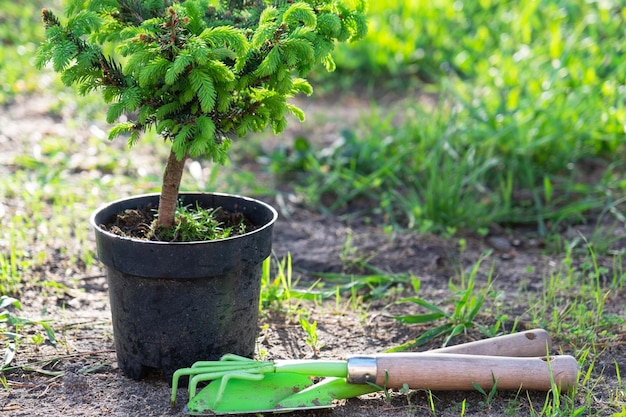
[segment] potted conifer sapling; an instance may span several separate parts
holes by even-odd
[[[289,113],[303,121],[303,111],[287,101],[296,94],[312,94],[312,88],[305,78],[319,63],[329,70],[335,69],[331,54],[336,42],[358,40],[366,33],[365,0],[185,0],[70,0],[63,20],[47,9],[42,12],[47,34],[37,53],[36,64],[40,69],[50,64],[67,86],[76,86],[80,95],[98,91],[109,105],[106,120],[113,125],[108,138],[126,136],[132,146],[147,129],[159,133],[170,147],[160,193],[136,196],[107,204],[93,214],[91,222],[95,230],[98,256],[107,269],[115,343],[119,366],[128,377],[141,378],[151,369],[160,369],[168,380],[175,370],[201,359],[211,360],[229,352],[251,357],[256,340],[261,264],[270,255],[272,228],[278,214],[270,205],[246,197],[214,193],[179,193],[186,159],[202,157],[221,164],[227,161],[231,140],[270,128],[277,134],[284,130]],[[217,240],[208,232],[218,230]],[[198,229],[201,236],[189,232]]]

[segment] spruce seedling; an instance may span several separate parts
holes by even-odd
[[[336,43],[362,38],[366,34],[365,0],[219,0],[69,0],[63,23],[51,10],[42,10],[47,37],[37,51],[36,66],[40,69],[51,63],[53,70],[59,73],[64,84],[76,86],[82,95],[98,90],[108,105],[107,122],[114,124],[109,139],[128,134],[130,145],[134,144],[145,130],[152,129],[170,143],[171,149],[164,172],[159,205],[158,224],[162,227],[173,227],[185,159],[203,156],[218,163],[226,162],[232,138],[271,128],[277,134],[286,128],[286,116],[291,113],[303,121],[304,112],[287,100],[299,93],[310,95],[313,89],[305,78],[320,63],[329,71],[335,67],[331,54]]]

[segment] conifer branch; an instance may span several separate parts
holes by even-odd
[[[49,10],[42,11],[47,38],[38,50],[36,64],[41,68],[50,61],[67,85],[75,84],[83,94],[99,88],[110,107],[106,119],[113,124],[123,114],[134,114],[133,120],[118,124],[111,130],[110,137],[128,134],[131,146],[146,129],[153,129],[171,143],[171,158],[166,171],[178,178],[186,157],[203,155],[219,163],[225,162],[231,138],[271,127],[277,133],[285,128],[287,114],[292,113],[302,120],[305,114],[287,100],[298,93],[310,94],[312,90],[304,78],[317,65],[322,64],[329,70],[335,68],[331,53],[336,42],[355,40],[365,36],[365,0],[220,0],[217,7],[209,6],[208,0],[86,0],[72,2],[68,10],[68,21],[64,24]],[[103,52],[104,43],[113,43],[124,59],[117,60]],[[176,180],[162,190],[169,202],[178,191]]]

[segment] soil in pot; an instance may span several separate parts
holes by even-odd
[[[257,226],[241,212],[226,210],[221,207],[204,207],[198,204],[192,206],[181,203],[176,213],[175,224],[172,229],[160,229],[156,224],[158,216],[158,209],[151,204],[137,208],[127,209],[117,215],[110,221],[105,224],[100,225],[103,229],[119,236],[146,240],[172,242],[188,242],[221,239],[241,235],[256,230]]]

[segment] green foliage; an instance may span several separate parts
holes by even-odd
[[[0,293],[13,295],[18,293],[21,282],[21,271],[20,258],[23,256],[18,249],[16,243],[16,232],[13,227],[9,227],[7,231],[9,245],[7,254],[0,252]]]
[[[205,209],[201,207],[179,206],[175,216],[175,227],[171,229],[165,229],[155,228],[155,232],[157,236],[157,240],[164,241],[191,242],[222,239],[232,236],[245,233],[246,227],[242,216],[236,224],[230,225],[226,225],[223,221],[223,217],[221,212],[221,208],[215,208]]]
[[[288,253],[287,258],[280,260],[269,257],[263,262],[263,272],[261,282],[260,305],[260,312],[275,311],[281,310],[292,300],[293,278],[292,271],[291,257]],[[271,265],[275,265],[275,270],[273,276]]]
[[[104,99],[110,106],[106,119],[113,124],[123,115],[137,114],[131,122],[123,121],[111,130],[109,138],[130,133],[130,144],[135,143],[141,132],[151,128],[173,142],[172,147],[178,158],[206,156],[220,163],[225,163],[232,133],[241,136],[253,131],[263,131],[270,125],[276,134],[285,128],[287,114],[292,113],[302,120],[303,112],[286,101],[297,93],[311,93],[311,86],[303,79],[318,63],[333,69],[330,56],[335,42],[361,39],[366,33],[364,2],[319,1],[221,1],[217,6],[206,0],[173,1],[143,1],[71,0],[67,9],[67,20],[63,23],[49,10],[43,12],[47,38],[39,49],[35,63],[39,69],[50,63],[66,85],[78,85],[81,95],[100,89]],[[108,54],[109,44],[115,45],[115,53]]]
[[[480,402],[480,405],[488,408],[492,406],[496,398],[498,391],[497,384],[498,380],[492,373],[492,380],[493,384],[491,389],[488,392],[484,389],[478,384],[474,382],[472,384],[477,391],[484,396],[484,400]]]
[[[43,38],[43,30],[39,14],[45,0],[35,0],[27,2],[17,2],[9,0],[0,0],[0,104],[10,103],[16,96],[33,93],[43,86],[52,87],[50,80],[33,69],[32,58],[37,48],[39,40]],[[47,2],[60,3],[56,0],[48,0]]]
[[[481,262],[489,255],[485,255],[476,262],[468,279],[467,285],[455,291],[454,307],[452,312],[448,312],[417,296],[400,299],[396,303],[411,303],[426,309],[428,313],[412,315],[404,315],[392,316],[401,323],[414,324],[423,324],[441,321],[444,322],[424,332],[418,337],[388,350],[390,352],[404,351],[421,346],[445,335],[444,346],[448,344],[451,339],[465,332],[469,329],[476,327],[490,337],[496,335],[500,324],[498,319],[493,326],[485,327],[477,322],[478,316],[484,309],[488,297],[487,290],[476,290],[475,285],[477,275]],[[491,282],[491,275],[487,280]]]
[[[316,356],[318,355],[319,351],[323,346],[318,339],[317,325],[317,321],[313,320],[312,323],[307,317],[300,317],[299,322],[302,328],[307,335],[305,339],[306,344],[310,346],[313,351],[313,355]]]
[[[620,200],[626,189],[624,175],[626,108],[623,98],[626,82],[626,63],[620,57],[626,44],[623,28],[625,12],[610,2],[567,1],[558,3],[522,2],[517,3],[396,0],[371,4],[369,12],[370,31],[362,42],[333,54],[339,65],[351,77],[334,77],[351,89],[355,80],[368,79],[387,88],[415,86],[416,100],[403,101],[397,112],[375,109],[355,132],[345,133],[340,144],[319,151],[312,146],[305,152],[295,151],[288,156],[275,154],[273,167],[280,173],[305,172],[299,185],[310,203],[332,210],[342,210],[357,201],[360,208],[365,201],[383,221],[420,230],[476,229],[494,223],[506,224],[535,223],[539,232],[544,235],[566,222],[581,221]],[[433,107],[431,95],[439,96],[439,104]]]
[[[43,328],[50,343],[56,344],[56,339],[55,334],[51,326],[46,321],[36,321],[28,319],[15,315],[11,310],[17,310],[21,309],[21,303],[17,299],[3,295],[0,298],[0,336],[5,339],[4,346],[4,355],[0,366],[0,370],[7,367],[12,361],[16,352],[18,343],[22,337],[20,333],[24,327],[35,326],[39,326]],[[43,340],[43,335],[32,340]]]
[[[614,260],[616,267],[613,271],[599,266],[597,256],[591,243],[581,242],[577,239],[567,244],[563,261],[556,271],[543,278],[542,302],[529,303],[533,322],[559,333],[564,338],[578,344],[588,343],[599,337],[614,338],[614,331],[626,325],[626,320],[623,316],[612,314],[607,310],[609,301],[624,291],[626,284],[626,275],[622,269],[623,255],[617,255]],[[584,255],[580,260],[580,254]]]
[[[330,287],[326,290],[315,290],[315,294],[320,298],[325,299],[335,297],[339,294],[343,295],[347,294],[351,295],[360,294],[361,299],[365,301],[381,299],[387,297],[394,292],[400,292],[406,287],[413,285],[419,285],[419,281],[414,275],[403,273],[388,273],[368,265],[363,266],[372,273],[362,275],[338,273],[316,273],[315,276],[321,279],[325,286]]]

